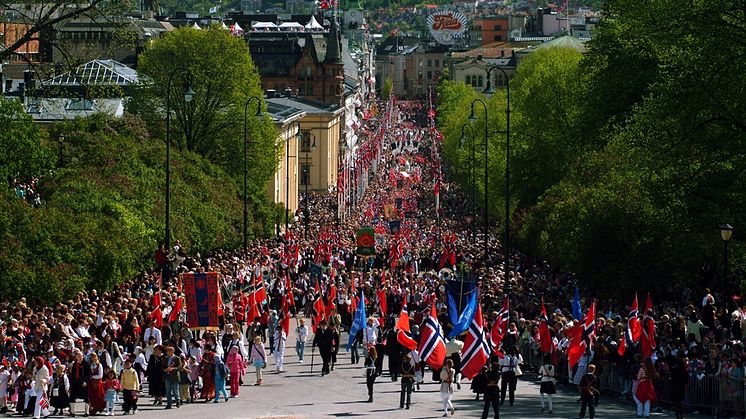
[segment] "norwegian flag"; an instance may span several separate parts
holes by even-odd
[[[461,371],[463,376],[469,379],[473,379],[487,362],[491,351],[483,330],[483,319],[481,305],[478,303],[476,312],[469,328],[467,336],[465,337],[464,344],[462,351]]]
[[[627,327],[623,339],[620,339],[618,347],[618,353],[620,356],[624,356],[627,347],[633,347],[640,339],[641,333],[641,329],[638,306],[638,298],[636,293],[629,313],[627,323]]]
[[[503,301],[503,305],[499,311],[496,319],[490,334],[491,345],[495,348],[499,348],[508,328],[510,315],[509,310],[509,300],[506,295]]]
[[[549,329],[548,322],[548,318],[546,310],[544,304],[544,300],[542,296],[541,301],[541,316],[539,328],[540,342],[540,348],[542,353],[552,353],[554,349],[554,343]]]
[[[183,308],[183,299],[180,295],[177,299],[175,304],[170,314],[168,319],[169,323],[173,323],[177,321],[180,314]]]
[[[284,296],[282,303],[282,307],[280,316],[279,323],[286,338],[289,334],[290,324],[290,314],[289,309],[292,303],[291,301],[288,301],[288,296]]]
[[[404,298],[405,303],[402,308],[399,318],[395,327],[397,331],[397,341],[403,346],[409,350],[415,350],[417,347],[417,342],[413,338],[411,334],[410,324],[409,320],[408,309],[406,303],[406,294]]]
[[[163,314],[161,308],[161,299],[160,290],[154,293],[152,301],[153,310],[151,312],[151,319],[155,321],[155,325],[157,328],[161,328],[163,324]]]
[[[254,279],[251,293],[255,301],[259,304],[266,300],[267,296],[266,291],[264,287],[264,281],[261,273],[259,273]]]
[[[648,293],[646,300],[645,307],[643,313],[641,343],[641,350],[643,358],[647,358],[651,356],[656,347],[655,338],[655,324],[652,315],[652,301],[650,296]]]
[[[421,359],[427,363],[430,367],[436,370],[440,369],[445,361],[446,351],[445,343],[440,325],[438,321],[434,301],[431,305],[430,315],[425,320],[420,338],[418,349]]]
[[[576,327],[576,330],[572,333],[571,342],[568,351],[568,361],[571,368],[577,364],[580,358],[591,346],[595,340],[596,336],[595,329],[595,302],[593,302],[585,317],[583,324]]]
[[[39,405],[42,411],[47,410],[48,410],[50,405],[47,397],[46,394],[44,394],[39,401]]]

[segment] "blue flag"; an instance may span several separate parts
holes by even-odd
[[[463,294],[460,281],[445,281],[447,292],[447,303],[449,320],[452,328],[447,337],[452,338],[461,334],[469,328],[476,312],[477,304],[477,294],[476,283],[464,281],[463,286]],[[461,298],[461,307],[463,311],[459,313],[459,298]]]
[[[353,341],[357,333],[365,327],[366,317],[365,302],[365,298],[364,293],[361,289],[361,299],[354,314],[353,322],[350,328],[348,344],[347,343],[346,351],[349,351]]]
[[[580,303],[580,299],[578,287],[576,285],[575,290],[575,294],[574,298],[572,302],[572,314],[575,320],[577,321],[582,319],[583,317],[582,311]]]

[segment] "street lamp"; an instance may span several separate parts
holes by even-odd
[[[289,155],[290,145],[290,137],[286,142],[286,179],[285,210],[285,231],[287,235],[289,227],[289,167],[289,161],[290,157],[297,157]],[[296,128],[295,139],[296,137],[296,145],[297,141],[301,140],[301,126],[299,122],[295,122]]]
[[[474,104],[479,103],[483,106],[485,116],[484,133],[484,211],[483,229],[484,239],[484,262],[486,267],[488,256],[489,237],[488,236],[489,221],[488,212],[488,133],[488,109],[485,101],[480,98],[472,100],[471,107],[471,112],[469,117],[469,121],[474,122],[477,120]]]
[[[175,68],[169,75],[167,80],[166,113],[166,156],[165,165],[166,171],[165,218],[165,239],[164,241],[166,250],[170,252],[170,238],[171,234],[170,229],[170,181],[171,177],[170,160],[171,130],[170,131],[171,111],[171,89],[173,77],[177,72],[181,73],[184,80],[185,88],[183,94],[183,99],[186,104],[190,103],[196,94],[192,88],[190,79],[186,70],[182,68]]]
[[[731,225],[726,223],[719,226],[720,231],[720,235],[724,245],[724,264],[723,273],[721,281],[721,289],[723,301],[723,308],[726,309],[727,300],[726,295],[726,287],[728,267],[728,244],[732,237],[734,229]]]
[[[256,119],[260,122],[263,117],[262,112],[262,99],[258,96],[252,96],[244,103],[244,119],[243,132],[244,136],[243,141],[243,209],[243,247],[244,255],[247,254],[248,239],[247,235],[248,213],[248,134],[248,109],[250,104],[255,101],[257,102],[257,111],[255,115]]]
[[[468,194],[471,208],[470,209],[471,220],[470,225],[472,240],[472,244],[476,239],[476,184],[475,155],[475,148],[474,143],[475,133],[473,127],[469,124],[464,124],[461,128],[461,136],[458,150],[462,150],[467,140],[469,141],[469,190]],[[471,135],[468,139],[465,132],[467,129],[471,131]]]
[[[310,162],[308,155],[310,151],[317,149],[316,137],[312,132],[307,133],[309,145],[304,143],[304,150],[306,154],[304,172],[305,194],[305,201],[304,216],[305,230],[304,237],[308,241],[309,219],[310,214],[309,207],[309,203],[308,186],[310,182],[311,178],[310,171],[311,167]],[[311,138],[313,138],[312,144],[311,142]]]

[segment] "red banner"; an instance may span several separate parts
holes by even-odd
[[[188,273],[182,275],[183,287],[186,298],[187,316],[187,321],[190,329],[213,330],[219,330],[218,312],[219,296],[218,276],[216,272],[210,272],[206,273]]]

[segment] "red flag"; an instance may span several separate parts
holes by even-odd
[[[251,292],[249,299],[249,311],[247,315],[247,322],[251,323],[252,322],[258,317],[260,317],[260,313],[255,298],[255,294]]]
[[[387,317],[387,291],[385,289],[379,290],[376,293],[378,297],[379,301],[380,308],[381,318],[384,319]]]
[[[325,312],[325,308],[322,299],[319,293],[316,300],[313,305],[313,313],[314,315],[312,319],[312,328],[315,334],[318,325],[324,318]]]
[[[177,297],[176,303],[170,313],[168,321],[171,323],[176,322],[178,319],[179,314],[183,308],[183,306],[182,297]]]
[[[641,332],[641,327],[638,315],[638,299],[636,293],[628,316],[626,330],[624,336],[620,341],[618,347],[618,354],[623,357],[627,347],[631,347],[640,340]]]
[[[407,306],[406,305],[406,296],[405,298],[405,303],[402,308],[400,315],[395,327],[397,331],[397,341],[403,346],[409,350],[415,350],[417,347],[417,342],[413,338],[410,331],[410,325]]]
[[[288,300],[287,296],[283,299],[282,310],[282,318],[280,322],[281,327],[286,337],[289,336],[290,322],[290,318],[289,307],[291,303]]]
[[[509,300],[506,296],[503,301],[502,308],[498,312],[498,314],[490,334],[491,343],[494,348],[499,348],[504,337],[507,331],[509,324]]]
[[[254,288],[253,292],[255,293],[255,301],[258,303],[265,301],[267,297],[266,291],[263,284],[264,284],[263,278],[261,273],[254,278]]]
[[[477,309],[464,341],[464,346],[461,352],[462,361],[461,362],[461,371],[463,376],[471,380],[477,375],[488,361],[491,350],[487,342],[483,327],[483,317],[481,308],[481,304],[477,304]]]
[[[418,349],[421,359],[427,363],[432,368],[436,370],[441,368],[445,360],[446,350],[441,328],[437,318],[434,301],[432,302],[430,314],[426,319],[423,325],[423,329],[420,338]]]
[[[577,328],[577,333],[573,336],[567,353],[568,355],[568,361],[571,368],[577,364],[580,358],[593,343],[595,340],[595,303],[594,301],[586,314],[585,319],[581,327]]]
[[[643,314],[643,318],[641,340],[641,350],[643,358],[647,358],[651,356],[656,347],[655,336],[655,324],[652,315],[652,303],[650,295],[648,293]]]
[[[553,341],[548,325],[548,318],[546,310],[544,304],[544,300],[542,295],[541,302],[541,316],[540,322],[539,329],[541,352],[544,353],[551,353],[554,349],[554,345]]]
[[[222,298],[222,294],[220,288],[221,287],[218,287],[217,298],[217,312],[218,316],[222,316],[224,313],[223,303]]]
[[[152,303],[153,309],[151,313],[151,319],[155,321],[156,328],[161,328],[163,324],[163,315],[160,307],[161,305],[161,301],[160,290],[154,293]]]

